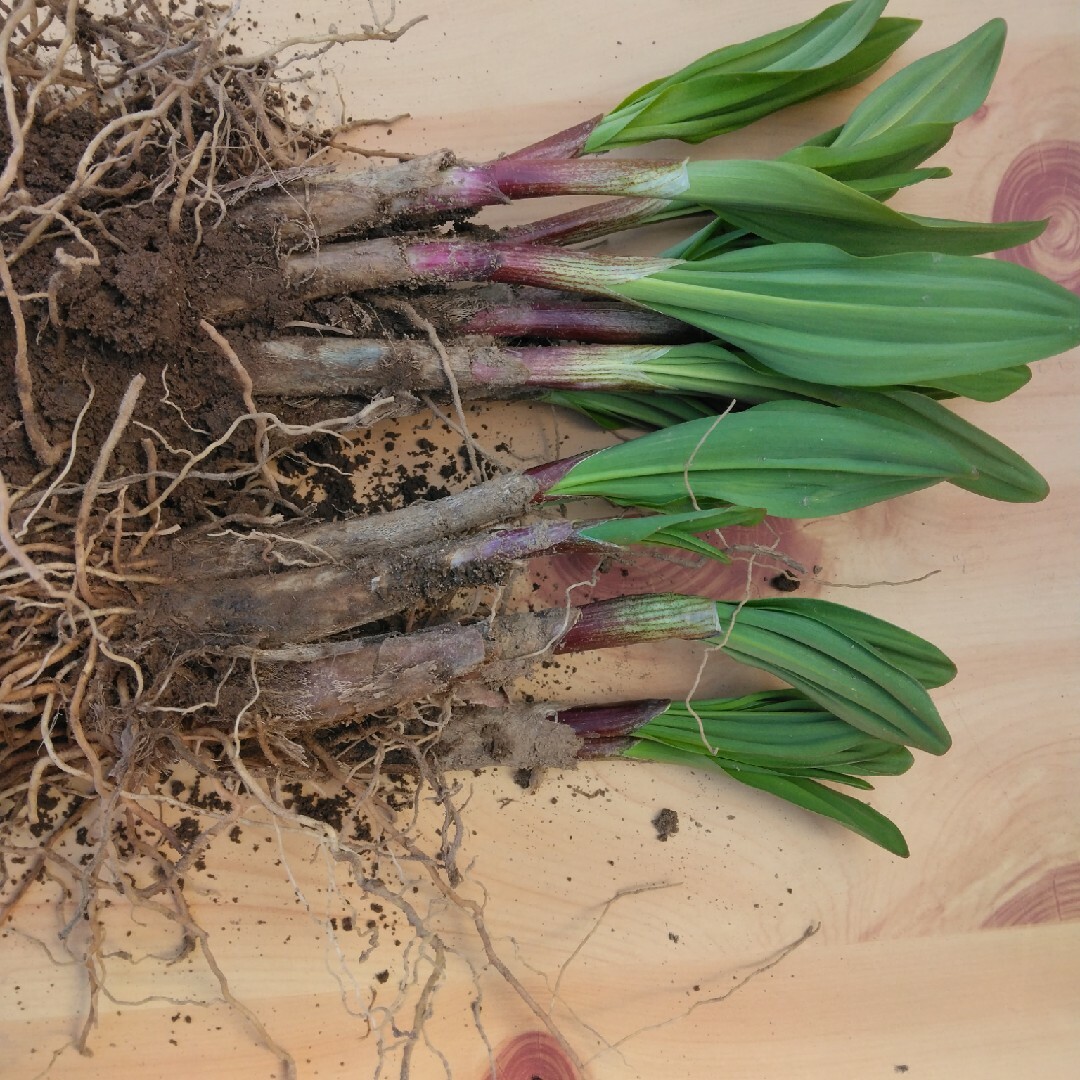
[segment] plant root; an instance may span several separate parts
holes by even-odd
[[[421,1047],[441,1057],[426,1028],[452,964],[471,961],[432,928],[432,912],[460,912],[493,968],[581,1071],[584,1066],[546,1010],[500,955],[457,861],[465,831],[452,771],[489,764],[573,765],[579,740],[542,709],[507,710],[504,686],[537,659],[549,656],[579,616],[569,603],[557,611],[508,615],[499,610],[512,568],[461,558],[500,526],[530,514],[539,481],[518,473],[500,475],[470,432],[465,404],[494,385],[525,394],[526,368],[489,340],[461,340],[485,317],[505,319],[500,336],[544,336],[542,314],[525,330],[504,329],[537,312],[534,293],[401,293],[420,285],[393,230],[432,240],[467,225],[452,214],[418,214],[415,194],[432,190],[455,158],[445,151],[365,172],[337,172],[328,155],[342,135],[297,121],[291,68],[345,42],[396,41],[416,22],[378,21],[356,33],[292,38],[276,50],[245,57],[232,42],[234,9],[143,0],[104,18],[73,0],[18,0],[0,30],[1,142],[7,154],[0,180],[0,338],[11,361],[10,393],[0,386],[0,641],[0,779],[0,923],[13,921],[38,888],[55,891],[62,945],[84,971],[88,1005],[70,1045],[87,1054],[117,957],[113,904],[171,927],[179,939],[164,965],[197,956],[235,1017],[291,1078],[297,1064],[263,1019],[237,995],[184,882],[224,836],[249,823],[304,840],[367,895],[396,910],[413,933],[395,996],[354,1006],[383,1055],[398,1054],[401,1078],[418,1075]],[[433,501],[406,475],[399,502],[357,499],[351,477],[372,424],[415,412],[431,393],[433,414],[459,435],[451,476],[474,485]],[[686,340],[686,330],[647,312],[544,295],[579,320],[582,340]],[[340,343],[374,355],[362,381],[340,373]],[[314,361],[304,382],[283,373],[298,357]],[[421,810],[430,801],[442,818],[433,838]],[[479,984],[472,1011],[479,1036],[496,1060],[481,1024]],[[378,951],[374,930],[360,963]]]

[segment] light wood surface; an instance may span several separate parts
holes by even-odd
[[[1042,363],[1026,390],[999,405],[962,404],[959,410],[1025,455],[1050,478],[1053,494],[1039,506],[1003,506],[946,486],[852,515],[798,526],[784,549],[823,568],[803,593],[854,604],[910,627],[940,644],[961,666],[956,682],[935,695],[955,739],[955,749],[882,786],[872,800],[904,828],[913,856],[899,861],[829,824],[712,777],[660,767],[581,766],[526,793],[498,773],[465,777],[467,896],[486,900],[486,919],[498,954],[552,1015],[594,1078],[969,1078],[1075,1077],[1080,1054],[1080,549],[1080,366],[1075,355]],[[356,117],[411,113],[413,119],[360,133],[365,145],[422,151],[450,145],[465,157],[488,158],[603,110],[635,86],[712,48],[809,16],[816,5],[799,2],[559,0],[522,4],[477,0],[400,0],[400,16],[430,15],[395,46],[375,45],[325,58]],[[392,1000],[407,954],[408,927],[396,917],[372,958],[358,962],[371,903],[315,843],[253,823],[214,848],[188,888],[234,991],[294,1056],[301,1078],[375,1077],[380,1056],[361,1009]],[[943,216],[988,217],[1008,168],[1025,148],[1074,142],[1042,189],[1034,150],[1034,202],[1058,218],[1030,256],[1035,266],[1065,277],[1080,264],[1080,20],[1073,2],[895,0],[893,14],[921,16],[927,24],[900,53],[905,62],[956,39],[993,14],[1011,20],[1005,63],[988,103],[940,157],[956,175],[898,201],[902,207]],[[220,998],[197,953],[170,964],[176,928],[117,911],[110,920],[110,980],[90,1058],[63,1051],[51,1071],[64,1078],[268,1077],[279,1065]],[[79,1024],[87,999],[82,969],[56,945],[56,897],[40,888],[0,937],[0,1074],[13,1080],[40,1076]],[[420,892],[452,954],[412,1075],[459,1078],[482,1080],[500,1047],[540,1026],[491,968],[463,915]],[[685,645],[636,650],[578,664],[584,697],[619,691],[685,694],[701,653]],[[771,155],[843,118],[861,94],[857,90],[809,104],[716,145],[722,155]],[[336,0],[296,23],[293,5],[252,5],[262,36],[351,24],[364,7]],[[711,658],[703,687],[745,686],[745,675]],[[663,806],[679,811],[681,831],[659,844],[649,822]],[[813,924],[816,935],[740,987]],[[485,438],[521,424],[521,413],[501,411]],[[528,1065],[546,1080],[576,1075],[552,1065]],[[498,1075],[520,1079],[531,1074],[504,1060]],[[483,1038],[472,1018],[478,988],[482,993]],[[396,1075],[397,1051],[389,1050],[383,1075]]]

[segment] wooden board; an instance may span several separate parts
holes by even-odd
[[[714,778],[663,768],[596,765],[549,776],[531,793],[501,775],[465,776],[468,880],[462,893],[483,902],[494,949],[558,1024],[593,1078],[958,1078],[1074,1077],[1080,1054],[1080,576],[1076,532],[1080,510],[1080,369],[1075,355],[1040,364],[1031,386],[1002,404],[958,407],[1035,463],[1050,479],[1053,494],[1039,506],[1007,507],[944,487],[850,516],[799,525],[784,544],[821,570],[802,592],[857,605],[917,630],[943,646],[961,665],[956,683],[935,694],[957,745],[874,794],[874,803],[902,824],[914,854],[898,861],[830,825]],[[648,3],[639,0],[510,4],[481,0],[400,0],[400,17],[430,16],[394,46],[374,45],[324,58],[356,118],[412,113],[412,119],[361,131],[364,145],[425,151],[448,144],[467,157],[488,158],[603,110],[635,86],[721,43],[746,38],[811,14],[806,0]],[[256,810],[233,844],[220,842],[188,884],[194,905],[235,992],[295,1058],[300,1077],[376,1076],[380,1048],[362,1013],[388,1005],[415,951],[403,921],[378,912],[316,843],[258,822]],[[956,176],[899,200],[902,207],[943,216],[1055,215],[1051,229],[1023,255],[1030,264],[1080,289],[1080,20],[1068,0],[1041,3],[907,0],[895,12],[927,19],[900,58],[906,61],[956,39],[993,13],[1012,21],[1003,69],[987,103],[941,156]],[[108,988],[90,1058],[63,1051],[51,1073],[66,1078],[267,1077],[279,1064],[225,1004],[197,952],[172,963],[176,928],[119,912],[110,922]],[[498,1055],[500,1078],[578,1076],[535,1032],[541,1026],[489,965],[464,915],[423,891],[417,895],[452,953],[412,1076],[484,1078]],[[0,936],[0,1072],[13,1080],[40,1076],[80,1024],[87,997],[82,969],[56,945],[57,897],[41,888]],[[684,694],[700,664],[697,648],[639,649],[578,665],[593,697],[609,690]],[[803,106],[716,145],[723,155],[769,155],[841,120],[861,93],[856,90]],[[367,18],[354,4],[333,0],[299,21],[284,3],[251,6],[266,40]],[[680,832],[659,844],[649,821],[664,806],[679,811]],[[744,685],[729,666],[710,658],[703,687]],[[369,919],[381,927],[380,946],[362,963]],[[396,1075],[398,1050],[388,1047],[384,1075]],[[749,580],[760,591],[767,566],[754,566]],[[782,957],[810,925],[818,932]],[[522,423],[504,412],[491,428]],[[667,144],[648,154],[686,153]]]

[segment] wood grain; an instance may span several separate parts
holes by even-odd
[[[556,1020],[595,1080],[622,1078],[970,1078],[1073,1077],[1080,1054],[1080,662],[1080,552],[1075,541],[1080,497],[1080,368],[1075,355],[1042,363],[1028,388],[1002,404],[957,407],[1029,458],[1051,479],[1052,495],[1036,507],[995,504],[944,486],[840,519],[800,524],[789,542],[823,568],[803,592],[855,604],[926,634],[958,660],[961,676],[936,695],[957,745],[874,794],[874,803],[901,823],[914,854],[900,862],[828,824],[711,777],[661,768],[594,765],[549,777],[531,794],[499,775],[466,776],[468,896],[482,900],[498,953]],[[446,145],[477,158],[512,149],[605,108],[633,87],[723,41],[740,40],[810,14],[810,3],[552,1],[513,5],[484,0],[401,0],[401,16],[430,15],[397,45],[326,57],[356,117],[411,113],[413,119],[359,133],[366,144],[424,151]],[[361,1012],[392,998],[406,959],[407,926],[380,914],[319,847],[297,834],[278,835],[253,812],[234,843],[218,843],[188,887],[235,992],[294,1055],[300,1077],[374,1077],[379,1053]],[[1008,175],[1008,206],[1054,209],[1060,219],[1024,260],[1074,283],[1080,201],[1073,157],[1049,154],[1080,138],[1080,26],[1074,4],[908,0],[894,13],[924,17],[927,24],[901,53],[904,61],[953,41],[993,13],[1012,18],[1006,58],[990,99],[941,156],[955,178],[904,195],[903,207],[944,216],[991,216]],[[109,992],[89,1058],[63,1051],[51,1074],[70,1078],[261,1077],[276,1075],[277,1063],[224,1004],[197,953],[171,962],[177,929],[112,911],[108,960]],[[488,1075],[502,1046],[500,1077],[577,1077],[534,1031],[540,1025],[489,967],[463,915],[420,893],[445,941],[455,949],[429,1025],[430,1041],[459,1080]],[[75,1030],[87,1002],[81,968],[56,945],[57,897],[46,886],[33,891],[0,938],[0,1072],[14,1080],[40,1075]],[[585,659],[536,681],[535,689],[576,678],[584,696],[684,693],[701,657],[695,647],[665,646]],[[803,106],[717,145],[723,155],[769,155],[839,121],[861,94],[856,90]],[[265,37],[356,21],[355,4],[332,0],[297,24],[292,4],[253,5]],[[710,658],[702,689],[745,685],[746,674]],[[648,823],[662,806],[678,810],[681,831],[660,844]],[[521,430],[521,411],[495,409],[485,439]],[[771,969],[735,987],[814,924],[817,933]],[[438,1054],[422,1046],[413,1076],[444,1076]],[[375,956],[360,963],[367,919],[383,927]],[[472,1019],[478,987],[490,1054]],[[581,438],[572,421],[560,421],[559,439]],[[533,413],[537,429],[551,437],[551,418]],[[607,904],[619,891],[660,886]],[[750,583],[760,589],[766,568],[754,566]],[[683,147],[658,146],[649,154],[684,154]]]

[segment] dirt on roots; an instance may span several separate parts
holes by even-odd
[[[92,996],[76,1047],[87,1049],[102,983],[103,906],[118,891],[131,903],[163,906],[218,977],[222,995],[291,1072],[291,1057],[233,995],[184,899],[183,875],[238,814],[228,800],[202,798],[202,783],[255,800],[270,814],[324,837],[363,888],[397,905],[438,963],[444,949],[406,899],[374,869],[389,849],[406,852],[473,919],[492,963],[531,1001],[490,948],[480,913],[454,893],[461,828],[450,785],[430,750],[451,715],[448,699],[423,698],[371,716],[282,726],[260,702],[260,684],[250,655],[179,640],[141,618],[171,579],[177,537],[257,533],[340,513],[342,499],[316,499],[304,494],[339,487],[371,407],[354,401],[255,400],[241,359],[248,345],[297,324],[365,335],[417,336],[417,328],[394,307],[347,298],[303,303],[289,293],[280,274],[281,236],[234,207],[315,169],[335,135],[296,123],[275,57],[245,58],[235,44],[231,13],[206,5],[139,3],[103,17],[73,0],[22,0],[6,18],[0,50],[6,107],[0,115],[0,264],[5,305],[0,310],[0,343],[9,373],[0,380],[0,823],[0,924],[44,876],[59,882],[68,898],[66,934],[86,925],[83,957]],[[395,823],[395,810],[415,799],[420,784],[445,808],[447,826],[436,850],[426,850]],[[543,721],[499,752],[526,768],[573,756],[559,739],[545,749]],[[448,491],[405,474],[355,514],[392,509]],[[463,724],[452,764],[462,767],[500,741],[487,720]],[[328,824],[290,785],[314,779],[335,783],[342,795]],[[411,629],[442,610],[443,595],[419,596],[417,610],[364,628],[367,633]],[[179,831],[159,816],[148,791],[197,809],[200,825]],[[210,322],[211,300],[225,291],[244,302],[244,320]],[[397,40],[407,25],[370,27],[346,40]],[[179,763],[197,778],[183,799],[169,770]],[[464,450],[446,480],[450,488],[472,478]],[[75,831],[91,842],[72,857],[60,854]],[[420,985],[421,1018],[438,979]]]

